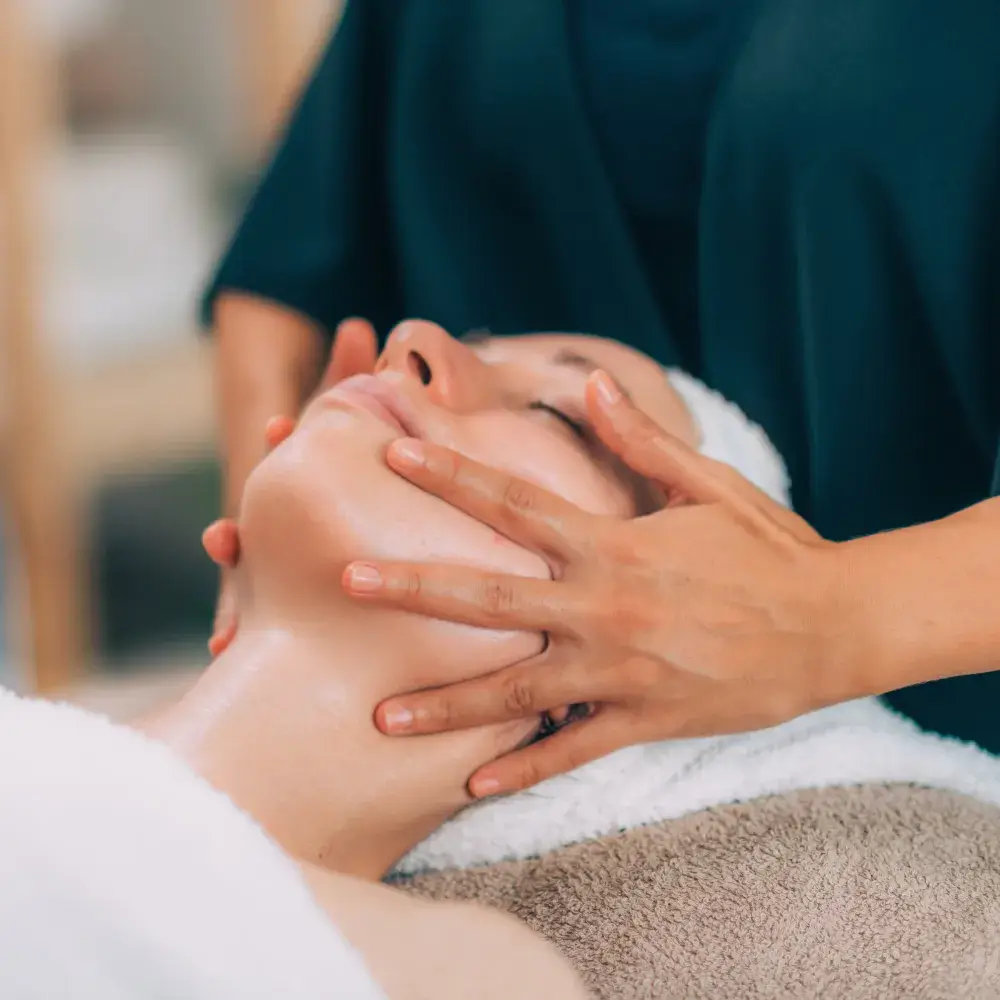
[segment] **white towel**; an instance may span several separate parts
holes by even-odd
[[[464,867],[536,856],[560,846],[688,814],[710,807],[798,790],[870,783],[903,782],[960,792],[1000,806],[1000,760],[975,747],[925,733],[872,698],[826,709],[761,732],[716,738],[655,743],[628,748],[522,793],[471,807],[415,848],[396,868],[401,873]],[[760,428],[750,422],[737,407],[689,376],[672,370],[668,376],[691,410],[701,435],[700,451],[731,465],[781,503],[789,504],[788,480],[783,461]]]
[[[76,708],[23,699],[0,689],[0,997],[12,1000],[251,1000],[338,998],[385,1000],[359,958],[314,902],[297,868],[253,821],[161,746],[133,731]]]

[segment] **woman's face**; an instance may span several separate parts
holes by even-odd
[[[384,450],[395,439],[407,436],[447,446],[478,461],[537,484],[596,514],[630,517],[649,505],[649,488],[604,451],[585,419],[584,386],[592,369],[605,368],[651,418],[690,443],[694,436],[689,416],[658,365],[645,356],[614,342],[577,335],[529,335],[517,337],[455,339],[433,323],[412,321],[399,325],[389,338],[373,375],[349,379],[311,401],[294,433],[260,465],[247,484],[241,520],[246,560],[258,560],[261,580],[254,580],[254,599],[279,599],[278,589],[301,606],[317,587],[326,594],[337,588],[345,563],[360,558],[443,561],[472,564],[503,572],[548,576],[545,562],[448,505],[395,476],[384,464]]]

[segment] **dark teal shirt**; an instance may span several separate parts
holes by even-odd
[[[623,340],[665,363],[682,365],[731,398],[766,429],[788,462],[796,507],[829,539],[843,539],[942,517],[987,496],[995,479],[1000,411],[1000,5],[993,0],[936,0],[635,0],[614,4],[591,0],[351,0],[336,38],[322,60],[211,287],[252,291],[306,313],[330,330],[346,315],[367,316],[384,335],[403,316],[424,316],[452,329],[584,331]],[[1000,675],[936,686],[915,713],[924,722],[999,746]],[[977,691],[950,711],[949,691]]]
[[[655,277],[650,286],[664,316],[669,317],[682,362],[690,369],[698,365],[698,230],[708,122],[716,91],[744,38],[756,0],[631,0],[619,4],[600,0],[572,0],[567,5],[570,46],[575,55],[581,98],[593,129],[595,140],[639,256]]]
[[[558,30],[565,71],[607,178],[606,192],[617,204],[623,225],[651,274],[650,290],[673,330],[682,361],[693,368],[698,354],[698,220],[708,119],[715,92],[747,29],[749,14],[758,0],[633,0],[621,4],[598,0],[569,0],[555,18],[542,17]],[[290,131],[222,269],[219,283],[251,290],[297,308],[330,329],[351,309],[330,287],[352,205],[329,205],[331,175],[367,164],[366,171],[381,178],[385,165],[367,158],[378,122],[392,96],[372,71],[381,58],[405,66],[407,50],[422,44],[415,26],[428,21],[419,3],[389,5],[377,13],[378,0],[352,0],[341,35],[321,62]],[[387,246],[376,275],[372,261],[351,275],[358,296],[389,297],[386,281],[394,248]],[[368,18],[367,35],[396,40],[394,52],[369,52],[369,73],[359,66],[366,54],[347,39],[359,37]],[[532,18],[510,17],[509,44],[516,49],[520,28],[527,48],[542,41]],[[459,95],[438,92],[432,79],[426,89],[445,117],[452,111],[462,114]],[[356,108],[332,107],[346,88],[346,77],[362,72]],[[368,204],[369,224],[392,225],[381,198]],[[304,209],[289,216],[288,196],[293,189]],[[331,127],[334,114],[347,117],[338,130]],[[346,141],[354,163],[339,148]],[[287,246],[288,233],[297,236],[295,247]],[[442,156],[457,136],[447,136]],[[375,26],[382,15],[395,23]],[[261,252],[268,244],[281,252]],[[364,314],[379,316],[369,304]],[[511,321],[515,330],[526,318]],[[346,136],[365,137],[356,144]],[[403,302],[402,313],[414,310]]]

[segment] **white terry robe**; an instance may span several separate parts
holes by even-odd
[[[70,706],[23,699],[0,688],[0,997],[8,1000],[253,1000],[338,998],[385,1000],[356,951],[343,939],[313,899],[296,867],[250,818],[190,770],[166,748],[132,730]]]

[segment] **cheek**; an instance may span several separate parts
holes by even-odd
[[[385,467],[378,455],[392,437],[379,426],[353,417],[346,434],[339,419],[315,423],[282,445],[255,471],[247,485],[240,525],[246,536],[247,565],[259,594],[262,613],[287,614],[291,608],[322,614],[359,613],[359,607],[340,595],[341,573],[348,562],[357,559],[457,563],[504,573],[543,578],[550,574],[544,561],[436,498],[405,482]],[[449,683],[532,656],[542,648],[541,636],[518,633],[499,633],[424,618],[419,629],[390,622],[392,616],[379,611],[381,626],[372,632],[372,642],[386,641],[391,651],[401,634],[406,636],[408,664],[421,664],[421,675],[389,682],[380,696],[399,692],[391,688],[433,686]]]
[[[481,463],[509,473],[539,486],[593,514],[626,516],[631,512],[632,500],[628,490],[613,478],[557,428],[548,429],[535,420],[513,415],[490,414],[482,419],[470,418],[461,436],[453,445],[458,450]]]

